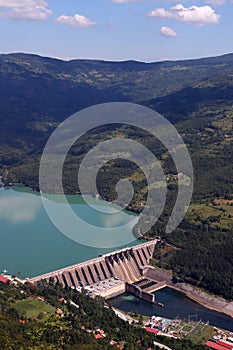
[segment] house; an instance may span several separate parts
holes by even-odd
[[[24,324],[26,324],[26,320],[21,320],[20,318],[19,323]]]
[[[66,304],[67,302],[65,298],[62,297],[57,300],[60,302]]]
[[[232,350],[233,348],[233,346],[230,346],[232,345],[221,341],[214,342],[216,341],[214,341],[210,340],[205,343],[206,346],[212,349],[221,350],[228,350],[228,349]]]
[[[123,341],[118,342],[113,340],[111,340],[110,343],[110,345],[114,346],[118,349],[123,350],[124,348],[124,346],[125,342]]]
[[[123,350],[124,349],[124,345],[122,344],[118,344],[116,347],[121,350]]]
[[[9,282],[11,281],[7,278],[1,275],[0,276],[0,282],[5,284]]]
[[[56,311],[56,314],[60,316],[64,315],[63,314],[63,311],[62,310],[58,308]]]
[[[158,335],[159,331],[160,330],[156,329],[147,327],[145,329],[146,331],[155,335]]]
[[[101,339],[106,337],[106,335],[104,331],[104,330],[99,329],[99,327],[95,327],[94,335],[95,339]]]
[[[100,334],[96,333],[94,335],[95,339],[102,339],[102,336]]]

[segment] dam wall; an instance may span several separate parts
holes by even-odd
[[[133,283],[142,279],[148,269],[149,262],[152,257],[157,240],[146,242],[133,247],[129,247],[106,254],[94,259],[44,274],[30,279],[30,282],[35,283],[44,280],[48,281],[52,280],[56,283],[60,283],[64,287],[72,287],[77,288],[89,286],[114,277],[116,280],[120,280],[126,283]]]

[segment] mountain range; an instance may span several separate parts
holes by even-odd
[[[8,182],[22,182],[29,186],[38,188],[38,171],[40,156],[47,139],[59,123],[75,112],[92,105],[107,102],[132,102],[147,106],[162,114],[176,126],[188,147],[194,165],[195,184],[192,205],[183,223],[172,236],[164,233],[164,223],[168,214],[166,212],[150,235],[160,234],[174,249],[168,251],[161,246],[155,256],[155,261],[163,267],[170,268],[176,264],[173,270],[175,277],[204,287],[229,299],[233,299],[233,263],[232,258],[233,240],[232,235],[233,219],[233,182],[232,178],[233,168],[233,53],[217,57],[190,60],[147,63],[133,61],[113,62],[90,60],[76,60],[66,61],[29,54],[28,53],[0,54],[0,172]],[[145,182],[137,169],[121,162],[116,162],[113,167],[117,171],[115,176],[108,167],[99,185],[105,199],[111,200],[115,197],[114,183],[122,174],[132,179],[136,188],[141,189],[140,194],[133,199],[132,210],[139,211],[139,203],[145,199]],[[72,182],[74,168],[73,164],[80,161],[85,152],[94,144],[106,136],[106,129],[91,135],[90,141],[85,137],[82,144],[76,145],[67,160],[64,181],[67,192],[74,193],[78,190]],[[162,146],[152,140],[148,136],[122,127],[117,131],[126,136],[130,136],[137,140],[141,140],[152,149],[157,149],[166,173],[175,173],[175,169]],[[172,182],[169,186],[171,198],[175,197],[176,185]],[[192,240],[187,239],[192,232]],[[215,262],[217,256],[220,263]],[[206,271],[210,271],[208,279]],[[189,261],[192,255],[193,263]]]

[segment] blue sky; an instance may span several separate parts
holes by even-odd
[[[232,14],[233,10],[233,1],[221,0],[187,0],[181,1],[167,0],[43,0],[0,0],[0,53],[19,52],[28,52],[65,59],[80,58],[115,60],[126,60],[131,59],[143,61],[155,61],[167,59],[182,59],[220,55],[226,53],[233,52],[232,36],[233,30]]]

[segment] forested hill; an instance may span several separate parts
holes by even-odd
[[[231,149],[229,143],[223,143],[224,135],[230,133],[232,124],[233,86],[233,53],[218,57],[183,61],[169,61],[153,63],[147,63],[131,61],[121,62],[110,62],[91,60],[78,60],[64,61],[27,54],[20,53],[16,54],[0,55],[0,156],[0,169],[5,165],[17,167],[30,156],[40,153],[46,141],[54,128],[63,120],[73,113],[85,107],[104,102],[121,101],[126,101],[143,104],[152,108],[163,114],[171,121],[176,124],[182,134],[187,136],[185,140],[191,147],[190,151],[195,153],[193,160],[198,163],[196,169],[213,161],[218,173],[218,178],[226,178],[229,169],[225,169],[222,175],[222,169],[229,166],[231,159]],[[200,182],[202,196],[213,196],[213,189],[222,196],[232,191],[232,186],[225,187],[215,178],[215,184],[211,188]],[[225,153],[220,162],[212,159],[209,155],[217,152],[217,159],[220,151]],[[32,181],[33,177],[30,173],[28,179],[17,176],[17,180]],[[203,182],[205,174],[197,175],[197,180]],[[29,170],[23,170],[25,176]]]
[[[233,221],[233,84],[233,53],[218,57],[193,60],[149,63],[131,61],[123,62],[110,62],[91,60],[77,60],[65,61],[26,54],[0,55],[0,174],[4,175],[6,181],[22,182],[30,186],[38,188],[38,172],[40,157],[48,137],[60,122],[75,112],[89,106],[104,102],[124,101],[142,104],[160,112],[174,124],[181,134],[189,149],[193,163],[195,179],[193,201],[188,213],[178,229],[171,235],[165,234],[164,230],[176,193],[176,181],[172,176],[176,170],[164,148],[149,136],[129,128],[122,127],[117,131],[112,129],[102,130],[83,139],[83,143],[73,146],[65,165],[64,186],[68,193],[77,193],[76,175],[77,165],[88,150],[100,141],[116,134],[142,142],[160,158],[165,173],[172,177],[168,186],[168,206],[158,222],[149,234],[153,236],[160,235],[164,238],[164,243],[155,254],[155,263],[161,267],[172,268],[176,278],[196,284],[229,299],[233,299],[233,239],[232,235]],[[115,198],[115,185],[121,176],[131,179],[137,192],[131,204],[131,209],[137,211],[142,209],[140,205],[146,198],[146,182],[137,168],[121,161],[106,167],[98,184],[102,197],[111,200]]]
[[[219,57],[184,61],[169,61],[153,63],[147,63],[131,61],[121,62],[111,62],[91,60],[81,60],[63,61],[55,59],[26,54],[10,54],[8,55],[0,55],[1,86],[5,86],[5,93],[10,88],[14,88],[15,97],[21,96],[17,91],[18,88],[24,88],[20,93],[29,92],[25,97],[35,98],[35,102],[44,101],[43,98],[47,97],[47,103],[46,107],[52,107],[59,97],[63,97],[61,104],[69,101],[71,104],[70,109],[76,110],[84,105],[91,104],[98,102],[101,97],[104,100],[113,100],[121,98],[136,101],[143,101],[167,95],[181,90],[189,86],[193,87],[197,84],[211,80],[225,81],[227,77],[231,78],[233,63],[233,53]],[[98,93],[97,95],[90,95],[88,99],[84,97],[86,91]],[[55,118],[67,116],[60,114],[55,116],[52,112],[51,116]],[[71,89],[64,95],[64,88]],[[52,109],[48,109],[47,114],[51,113]],[[35,112],[38,105],[34,104]],[[37,95],[41,87],[40,96]],[[83,89],[88,89],[85,91],[79,91]],[[45,93],[49,91],[49,96]],[[13,105],[17,104],[17,99]],[[68,93],[72,93],[71,97]],[[68,101],[64,99],[68,97]],[[39,110],[40,113],[44,111]]]
[[[193,101],[193,91],[196,98],[204,93],[207,99],[213,97],[219,97],[215,90],[222,86],[222,94],[232,92],[233,54],[212,58],[183,61],[171,61],[152,63],[145,63],[132,61],[120,62],[110,62],[90,60],[80,60],[64,61],[27,54],[0,55],[0,83],[1,121],[31,123],[38,121],[61,121],[70,114],[84,107],[103,102],[112,101],[121,101],[142,102],[157,99],[156,107],[163,109],[164,102],[171,113],[176,112],[173,105],[167,103],[174,99],[191,98],[191,105]]]

